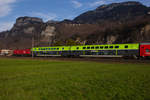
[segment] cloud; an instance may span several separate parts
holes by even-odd
[[[78,1],[74,0],[71,1],[75,8],[79,8],[83,6],[83,4]]]
[[[0,32],[4,31],[9,30],[13,27],[14,22],[1,22],[0,25]]]
[[[0,4],[8,4],[16,2],[16,0],[0,0]]]
[[[55,14],[53,13],[48,13],[36,12],[32,12],[34,13],[30,14],[30,16],[35,17],[39,17],[43,19],[45,21],[51,20],[55,20],[59,17]]]
[[[0,17],[3,17],[8,15],[12,10],[12,4],[16,2],[16,0],[0,0]]]
[[[99,0],[101,1],[97,1],[89,4],[89,6],[93,7],[101,5],[106,4],[106,0]]]

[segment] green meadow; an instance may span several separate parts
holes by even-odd
[[[150,100],[150,64],[143,64],[121,63],[115,63],[97,62],[75,61],[60,61],[40,60],[14,59],[0,58],[0,100]]]

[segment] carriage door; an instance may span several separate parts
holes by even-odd
[[[144,46],[141,45],[140,48],[140,56],[144,56],[145,52]]]

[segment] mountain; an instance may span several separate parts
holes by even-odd
[[[52,36],[52,34],[54,27],[50,26],[50,25],[54,23],[54,21],[52,22],[48,21],[47,23],[44,23],[42,19],[34,17],[30,17],[26,16],[24,17],[20,17],[16,19],[16,22],[13,27],[10,31],[1,32],[0,35],[0,41],[2,41],[0,47],[3,48],[10,48],[14,49],[21,48],[31,48],[32,44],[32,38],[33,36],[36,40],[35,45],[36,47],[36,44],[40,44],[36,41],[41,41],[48,43],[46,42],[50,40],[49,36]],[[43,42],[39,42],[41,43]]]
[[[86,12],[80,15],[73,20],[77,23],[92,23],[90,24],[97,23],[101,23],[106,20],[113,21],[125,21],[130,19],[134,19],[134,17],[144,15],[142,16],[147,15],[150,10],[150,8],[145,6],[142,4],[138,2],[129,1],[129,2],[118,3],[114,3],[107,5],[103,5],[95,9],[96,10]]]
[[[39,18],[26,16],[24,17],[20,17],[16,19],[16,22],[11,30],[2,32],[0,34],[0,48],[7,48],[16,49],[31,48],[32,46],[33,39],[34,41],[34,46],[42,46],[61,45],[65,45],[86,44],[102,44],[123,43],[133,43],[146,42],[150,42],[150,8],[138,2],[135,2],[131,1],[129,2],[115,3],[107,5],[102,5],[97,8],[94,10],[86,12],[80,15],[73,20],[66,19],[62,21],[53,21],[43,22],[43,20]]]

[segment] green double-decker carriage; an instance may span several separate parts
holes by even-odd
[[[34,56],[98,56],[103,55],[120,56],[134,56],[132,55],[138,56],[139,54],[139,44],[137,43],[135,44],[112,44],[96,45],[89,45],[73,46],[60,46],[44,47],[35,47],[30,50],[33,52]]]

